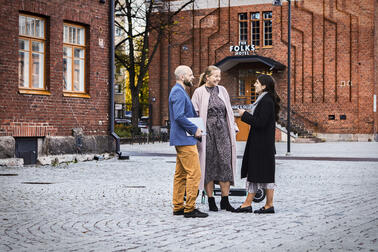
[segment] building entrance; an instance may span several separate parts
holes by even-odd
[[[256,100],[258,95],[256,94],[254,84],[259,74],[273,74],[269,71],[252,69],[239,69],[239,94],[236,105],[248,105],[254,103]],[[238,125],[239,131],[236,137],[237,141],[244,141],[247,139],[249,131],[249,125],[241,121],[239,116],[234,119]]]

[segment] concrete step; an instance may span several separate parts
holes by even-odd
[[[316,137],[300,137],[300,136],[294,140],[296,141],[294,142],[299,143],[316,143],[323,142],[325,141],[321,139]]]

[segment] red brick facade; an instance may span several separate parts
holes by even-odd
[[[88,0],[73,1],[41,0],[0,0],[0,7],[1,36],[0,45],[1,49],[0,64],[0,136],[34,136],[38,137],[49,136],[72,136],[72,128],[82,128],[85,135],[107,135],[109,126],[108,122],[109,100],[108,82],[109,70],[109,36],[108,31],[109,23],[109,3],[103,4],[98,1]],[[41,17],[46,20],[45,78],[46,82],[47,95],[31,94],[20,94],[18,84],[18,61],[19,13]],[[86,30],[86,89],[89,98],[63,96],[63,22],[67,22],[84,26]],[[105,46],[100,46],[99,39],[103,40]]]
[[[377,48],[377,1],[373,0],[356,1],[336,0],[303,0],[296,2],[292,1],[291,106],[296,115],[310,122],[307,127],[319,133],[358,134],[377,134],[377,113],[373,111],[373,97],[377,92],[378,53]],[[267,11],[272,11],[273,44],[272,48],[263,48],[256,51],[258,55],[268,57],[287,66],[287,38],[288,6],[286,1],[282,6],[272,6],[271,1],[258,1],[266,3],[237,6],[218,6],[218,8],[185,10],[177,19],[178,24],[174,29],[170,46],[171,54],[171,76],[170,87],[175,84],[173,72],[176,66],[183,64],[191,66],[197,78],[207,65],[214,64],[229,56],[235,55],[229,50],[231,45],[237,45],[239,40],[239,27],[238,14]],[[150,70],[150,97],[156,97],[156,106],[154,106],[153,123],[156,126],[164,125],[168,117],[167,103],[168,99],[168,69],[167,60],[168,42],[164,40]],[[238,96],[238,71],[242,68],[262,68],[257,63],[252,64],[240,64],[230,70],[223,72],[221,84],[225,86],[232,97]],[[285,107],[287,98],[287,74],[286,69],[282,71],[273,71],[273,75],[278,82],[278,91]],[[329,115],[334,115],[336,120],[329,120]],[[346,115],[346,120],[340,120],[340,116]],[[218,5],[218,1],[213,2]]]

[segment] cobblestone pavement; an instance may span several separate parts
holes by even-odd
[[[235,214],[224,211],[210,213],[207,219],[186,219],[181,216],[173,216],[171,207],[172,183],[175,166],[175,157],[133,156],[128,161],[113,159],[102,161],[94,161],[51,167],[0,168],[0,251],[378,251],[378,245],[378,162],[346,162],[282,160],[277,161],[275,204],[276,215]],[[244,197],[231,197],[231,203],[236,207],[242,203]],[[207,204],[201,204],[199,197],[196,202],[201,209],[208,213]],[[245,180],[238,179],[235,187],[244,187]],[[253,205],[254,210],[264,205],[262,202]],[[157,151],[149,145],[145,145],[143,149]],[[216,197],[218,207],[220,198]],[[368,147],[377,148],[377,144]],[[7,175],[16,174],[18,176],[2,176]],[[327,151],[332,155],[332,148]],[[368,153],[376,153],[373,149]],[[128,145],[121,148],[128,149]]]

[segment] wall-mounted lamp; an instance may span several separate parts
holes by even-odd
[[[103,4],[106,3],[106,0],[100,0],[99,2]]]

